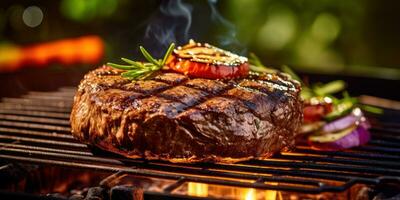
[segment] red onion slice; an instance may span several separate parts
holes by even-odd
[[[340,131],[353,125],[360,125],[365,126],[363,127],[367,129],[370,127],[362,112],[360,108],[354,108],[352,112],[348,115],[346,116],[333,121],[323,126],[322,131],[323,132],[328,133]]]
[[[368,130],[362,126],[361,125],[356,128],[349,134],[335,141],[331,142],[321,143],[322,142],[309,141],[310,145],[314,148],[323,150],[334,151],[344,149],[346,149],[366,144],[370,139],[370,134]]]

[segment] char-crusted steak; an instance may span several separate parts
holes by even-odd
[[[160,73],[149,80],[130,81],[120,76],[121,71],[106,67],[102,67],[88,73],[81,82],[75,97],[71,118],[72,134],[86,143],[95,145],[105,150],[114,152],[132,158],[159,159],[174,162],[235,162],[253,158],[260,159],[269,157],[276,152],[288,149],[293,146],[295,134],[302,121],[302,104],[299,96],[300,90],[300,85],[283,74],[250,75],[246,78],[231,80],[213,80],[197,78],[189,78],[188,76],[171,72]]]

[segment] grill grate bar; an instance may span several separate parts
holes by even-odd
[[[354,148],[354,150],[358,150],[366,152],[368,151],[373,152],[379,152],[389,154],[400,155],[400,149],[389,147],[375,146],[365,145],[367,146],[362,146]]]
[[[121,165],[126,164],[131,165],[145,167],[153,169],[169,169],[168,172],[178,171],[181,172],[188,172],[192,174],[210,175],[214,176],[219,175],[219,176],[224,175],[223,177],[253,179],[255,180],[260,178],[260,176],[249,175],[239,174],[230,172],[230,173],[218,171],[205,170],[200,167],[179,165],[167,163],[148,162],[141,160],[133,160],[124,158],[119,160],[114,159],[105,157],[97,157],[90,153],[85,154],[75,151],[69,151],[73,154],[65,154],[65,152],[54,152],[50,153],[45,151],[40,151],[40,149],[26,147],[22,145],[12,144],[1,148],[1,150],[10,152],[19,153],[25,154],[26,153],[32,156],[39,156],[39,158],[44,155],[47,159],[49,155],[55,157],[58,159],[64,159],[68,160],[72,158],[76,161],[78,160],[87,162],[91,163],[95,163],[99,165],[108,164],[114,164]],[[269,177],[261,176],[265,181],[278,181],[305,184],[318,186],[321,184],[315,181],[303,180],[286,178],[274,177]],[[17,149],[21,147],[23,149]],[[30,151],[26,151],[27,148]]]
[[[294,166],[290,164],[285,166],[293,168],[291,171],[286,169],[272,169],[264,168],[268,166],[272,167],[268,165],[261,166],[257,165],[252,167],[251,163],[246,163],[246,166],[226,165],[210,165],[206,167],[218,170],[223,169],[251,172],[275,174],[280,174],[284,175],[287,174],[295,176],[309,176],[323,178],[334,180],[339,180],[343,181],[348,179],[349,174],[342,172],[326,172],[316,173],[318,172],[306,173],[297,171],[293,171]],[[160,169],[164,169],[167,167],[172,167],[171,170],[178,169],[181,165],[163,164]],[[127,159],[123,159],[124,163],[132,163],[134,160]],[[202,165],[191,165],[185,167],[197,167],[204,168]],[[161,164],[156,162],[152,162],[149,164],[156,166]],[[67,146],[73,146],[75,143],[71,143]],[[46,143],[51,143],[52,141],[50,140]],[[79,149],[78,151],[84,151]],[[136,161],[135,164],[139,164]],[[70,152],[73,153],[73,151]]]
[[[217,170],[231,170],[247,172],[252,173],[258,173],[284,175],[298,176],[315,178],[316,177],[324,179],[333,180],[344,181],[351,177],[350,175],[343,172],[338,173],[332,172],[327,172],[329,173],[323,172],[319,173],[314,171],[308,172],[304,170],[300,171],[289,170],[285,169],[276,169],[261,168],[258,166],[254,166],[248,165],[244,166],[236,165],[208,165],[207,168]],[[205,167],[201,165],[182,165],[166,163],[152,162],[145,162],[148,164],[147,167],[159,167],[157,169],[171,171],[178,170],[182,171],[186,169],[181,167],[191,168],[197,167],[198,169],[205,169]],[[128,159],[119,159],[125,163],[130,163],[136,165],[144,163],[140,161]],[[81,155],[83,154],[76,152],[85,151],[80,149],[76,151],[70,151],[69,153]],[[33,148],[25,147],[22,149],[31,149]],[[64,158],[60,154],[59,157]],[[25,152],[24,150],[20,153]],[[194,171],[190,173],[195,173]],[[203,174],[205,171],[203,170]]]
[[[370,145],[381,146],[392,147],[396,148],[400,148],[400,143],[396,142],[392,142],[376,139],[372,139],[369,143]]]
[[[163,189],[164,192],[170,193],[177,188],[182,185],[186,182],[188,181],[186,179],[181,177],[179,180],[172,184],[168,186]]]
[[[112,159],[102,158],[103,157],[89,156],[79,155],[73,154],[75,155],[61,153],[53,152],[49,152],[37,150],[23,149],[14,148],[10,147],[3,147],[2,146],[1,151],[5,151],[8,153],[15,153],[30,154],[28,155],[33,156],[35,155],[41,157],[50,157],[48,156],[61,158],[69,160],[81,160],[86,161],[90,163],[94,163],[94,162],[102,164],[111,164],[120,165],[124,164],[120,161]]]
[[[400,134],[400,129],[390,128],[377,127],[373,127],[372,126],[371,131],[379,133],[383,132],[383,133],[387,132],[385,133],[391,133]]]
[[[0,109],[0,113],[3,114],[11,114],[23,116],[28,116],[41,117],[54,118],[65,119],[69,119],[69,114],[67,113],[59,113],[40,111],[30,111],[18,110]]]
[[[49,92],[35,91],[31,91],[26,94],[32,97],[65,97],[73,97],[75,93],[75,89],[74,91],[61,91]]]
[[[297,160],[306,161],[310,163],[318,162],[337,163],[355,165],[371,166],[371,160],[359,160],[343,158],[331,157],[311,156],[303,155],[299,156],[293,155],[275,155],[274,158],[279,158],[287,160]],[[400,170],[400,163],[396,162],[388,161],[378,161],[374,162],[374,165],[378,165],[384,168],[399,168]]]
[[[317,169],[327,170],[344,171],[353,172],[368,173],[385,174],[392,175],[396,175],[400,176],[400,170],[398,170],[387,168],[370,167],[351,165],[342,165],[330,163],[329,165],[322,164],[318,163],[302,162],[296,162],[290,161],[280,162],[264,160],[258,160],[254,161],[251,161],[251,163],[258,163],[263,166],[264,165],[282,167],[287,166],[291,166],[291,167],[300,169],[303,168],[309,168],[319,170]]]
[[[0,158],[17,161],[23,162],[43,164],[63,166],[64,167],[75,167],[81,168],[101,170],[103,171],[120,172],[120,171],[136,175],[140,175],[144,176],[178,180],[182,178],[182,175],[156,173],[150,170],[138,169],[128,167],[99,165],[90,164],[84,163],[80,163],[68,161],[60,161],[38,158],[21,157],[9,155],[0,155]],[[325,191],[343,191],[347,188],[345,185],[337,187],[333,187],[323,186],[314,188],[304,187],[298,187],[282,185],[274,185],[258,183],[251,183],[239,181],[228,180],[214,179],[192,176],[184,176],[185,180],[189,182],[198,182],[211,184],[233,186],[237,187],[254,188],[266,190],[268,189],[300,192],[307,193],[319,193]]]
[[[297,146],[295,152],[307,154],[320,155],[334,156],[343,157],[354,158],[359,159],[357,158],[364,159],[385,160],[391,160],[400,159],[400,156],[394,155],[390,155],[382,154],[367,152],[356,152],[352,150],[342,151],[322,151],[310,149],[309,147],[303,146]]]
[[[383,129],[388,128],[400,128],[400,123],[396,122],[398,123],[394,122],[381,122],[383,121],[375,122],[377,121],[373,122],[372,123],[375,129],[379,128],[379,127]]]
[[[74,139],[73,136],[68,134],[52,133],[37,131],[21,129],[9,128],[0,127],[0,132],[7,134],[16,134],[20,136],[27,136],[28,138],[31,136],[48,137],[52,137],[54,141],[54,139]]]
[[[0,104],[0,158],[19,162],[23,162],[102,170],[116,172],[171,179],[177,181],[164,189],[167,194],[186,182],[194,182],[263,189],[273,189],[312,193],[344,191],[356,183],[376,184],[382,181],[400,181],[400,164],[394,161],[400,160],[400,131],[394,126],[381,126],[385,123],[378,123],[381,127],[372,129],[372,139],[369,145],[349,150],[333,152],[312,150],[307,146],[298,146],[296,150],[292,152],[279,154],[270,159],[260,161],[256,160],[232,164],[212,164],[208,163],[188,164],[177,164],[161,161],[133,160],[110,154],[93,154],[86,145],[80,143],[70,134],[69,115],[76,88],[61,88],[55,92],[42,92],[32,91],[20,98],[3,98]],[[269,182],[278,182],[278,185],[266,184]]]
[[[53,152],[70,154],[79,155],[92,156],[93,154],[85,149],[85,150],[76,151],[72,150],[60,149],[51,148],[34,146],[30,145],[26,145],[11,143],[4,143],[0,142],[0,149],[1,151],[2,147],[10,147],[23,149],[32,150],[42,151]]]
[[[39,100],[35,99],[29,99],[23,98],[25,99],[17,98],[10,98],[6,97],[1,100],[5,103],[20,104],[25,105],[44,106],[50,107],[65,108],[72,108],[72,106],[71,101],[59,101],[55,102]]]
[[[42,123],[59,125],[63,125],[68,126],[70,125],[68,120],[56,119],[47,118],[43,117],[33,117],[23,116],[8,114],[0,114],[0,120],[19,121],[23,122]]]
[[[38,95],[26,94],[28,95],[23,95],[21,98],[27,99],[35,101],[39,100],[44,101],[42,100],[53,102],[65,102],[72,103],[73,101],[73,96],[69,95],[71,94],[65,95],[60,94],[54,95]]]
[[[36,129],[46,130],[53,131],[59,131],[70,132],[71,130],[69,127],[52,125],[36,124],[32,123],[20,122],[4,121],[0,121],[0,126],[4,126],[21,128]]]
[[[38,163],[71,167],[75,167],[93,169],[116,172],[124,172],[137,175],[142,175],[150,177],[157,177],[159,178],[180,180],[183,179],[187,182],[195,182],[241,187],[262,189],[266,190],[267,189],[280,190],[301,192],[308,193],[333,192],[337,192],[346,190],[347,188],[356,183],[371,183],[378,184],[379,182],[390,181],[400,181],[400,178],[386,177],[381,177],[378,179],[364,179],[360,178],[352,179],[340,186],[329,186],[319,183],[320,187],[306,187],[298,186],[278,185],[274,185],[266,184],[258,182],[247,182],[231,180],[217,179],[216,178],[200,177],[189,175],[178,174],[168,173],[161,173],[150,170],[127,167],[110,165],[98,165],[87,163],[80,163],[72,161],[62,161],[39,158],[20,157],[11,155],[0,155],[0,158],[11,160],[27,162],[32,163]]]
[[[154,163],[150,165],[146,164],[146,162],[132,162],[128,159],[124,159],[124,162],[114,159],[105,158],[93,156],[74,155],[59,153],[55,153],[32,150],[21,149],[6,147],[0,148],[8,153],[21,153],[23,154],[28,153],[31,157],[38,156],[39,158],[44,157],[53,157],[59,159],[64,159],[68,160],[73,159],[76,161],[81,161],[85,163],[89,163],[93,164],[95,162],[98,166],[105,165],[116,165],[123,166],[124,163],[129,165],[134,163],[136,168],[144,169],[143,166],[147,166],[146,170],[158,170],[162,169],[162,168],[169,173],[175,172],[179,171],[180,174],[197,174],[205,176],[216,176],[228,178],[246,179],[251,180],[255,180],[261,177],[266,181],[275,181],[293,183],[302,184],[306,184],[312,186],[318,186],[321,184],[316,181],[294,179],[292,178],[270,177],[267,176],[247,174],[231,172],[226,172],[188,168],[185,168],[177,166],[172,167],[169,165],[165,165]],[[164,172],[158,172],[161,173],[166,173]],[[165,170],[166,168],[170,170]]]
[[[244,179],[253,178],[263,178],[264,181],[276,182],[285,183],[285,182],[289,183],[293,183],[302,184],[300,188],[315,189],[319,189],[315,186],[325,186],[317,181],[305,181],[293,179],[276,177],[267,177],[250,175],[246,175],[230,173],[216,172],[212,173],[208,174],[205,174],[213,176],[214,180],[221,180],[219,179],[215,179],[215,176],[220,175],[218,176],[225,175],[222,177],[229,178],[235,178]],[[182,179],[189,181],[203,182],[207,183],[206,179],[193,176],[194,174],[198,174],[202,170],[193,170],[187,173],[191,174],[189,176],[184,169],[183,174],[181,170],[179,172],[181,178],[178,181]],[[122,168],[124,166],[104,165],[106,164],[98,165],[93,165],[90,163],[83,163],[75,162],[75,164],[82,165],[86,165],[90,164],[91,168],[97,169],[100,167],[106,166],[110,168],[118,168],[118,167]],[[243,181],[231,181],[233,180],[228,181],[224,180],[224,182],[220,182],[220,184],[236,186],[241,186],[237,184]],[[170,173],[166,173],[164,174],[159,172],[158,170],[155,174],[153,170],[153,176],[155,175],[158,176],[163,175],[164,177],[170,175]],[[247,187],[264,188],[264,184],[260,184],[258,187],[253,185],[248,185],[243,187]],[[286,187],[287,190],[291,190],[295,188],[299,189],[298,185],[297,187]],[[309,184],[314,185],[314,187],[304,187],[305,184]],[[134,168],[140,170],[152,171],[151,169]],[[285,190],[285,185],[280,184],[279,188]],[[42,159],[40,158],[30,158],[33,160]],[[19,157],[17,158],[22,159],[26,157]],[[56,160],[54,162],[64,162]],[[65,162],[61,165],[65,167]],[[365,181],[368,179],[360,180],[358,181]],[[368,180],[369,183],[374,180]],[[54,161],[53,158],[49,161]],[[8,156],[7,154],[2,156]],[[53,162],[50,164],[55,164]]]
[[[23,137],[16,136],[0,135],[0,139],[9,140],[14,140],[18,141],[35,143],[51,145],[56,145],[68,147],[86,147],[86,145],[79,143],[73,143],[61,141],[51,140],[39,139]]]
[[[253,161],[250,163],[262,166],[288,167],[295,168],[306,168],[326,170],[330,170],[356,172],[383,173],[382,174],[392,173],[395,174],[399,174],[400,172],[396,170],[391,169],[392,165],[385,166],[388,168],[367,167],[365,166],[356,166],[361,163],[358,161],[350,162],[350,161],[337,158],[331,161],[336,161],[337,163],[344,162],[352,165],[350,166],[336,165],[334,164],[326,165],[323,163],[311,163],[307,161],[304,163],[305,159],[295,160],[291,157],[282,161]],[[50,137],[54,137],[54,139],[51,138],[47,139],[36,139],[28,137],[24,137],[16,136],[3,136],[3,138],[12,138],[17,139],[21,141],[30,142],[49,144],[53,144],[55,138],[62,138],[73,139],[72,135],[62,134],[58,134],[41,132],[35,131],[14,129],[2,128],[0,131],[8,133],[20,133],[24,136],[24,134],[28,135]],[[61,143],[57,143],[57,145],[71,146],[75,146],[78,144],[75,141],[71,142],[64,141]],[[330,158],[313,158],[318,160],[320,162],[329,162],[329,159]],[[386,163],[378,162],[382,167]],[[292,162],[294,161],[302,161],[300,162]],[[86,147],[84,145],[79,147]]]
[[[399,136],[393,135],[383,135],[381,134],[379,135],[375,133],[375,135],[373,132],[372,137],[374,138],[384,140],[400,142],[400,134]]]
[[[254,173],[272,174],[275,176],[279,175],[280,176],[286,176],[304,178],[311,178],[322,179],[330,181],[337,181],[344,182],[350,179],[363,177],[365,182],[369,182],[373,180],[374,176],[354,176],[354,174],[342,172],[328,171],[322,172],[324,171],[318,171],[311,169],[302,169],[290,168],[290,167],[283,169],[275,167],[265,168],[268,166],[256,166],[246,163],[246,165],[229,165],[223,164],[213,165],[207,166],[207,169],[223,169],[239,171],[246,171]],[[367,179],[371,177],[373,179]]]
[[[41,106],[35,105],[37,106],[29,105],[20,104],[10,103],[6,103],[2,102],[1,104],[0,102],[0,109],[15,110],[35,111],[45,111],[50,112],[65,113],[69,113],[71,109],[70,108],[54,107]]]

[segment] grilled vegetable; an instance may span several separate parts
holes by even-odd
[[[332,100],[328,97],[322,98],[324,97],[313,97],[306,101],[305,100],[305,105],[303,109],[304,121],[306,123],[310,123],[314,122],[319,121],[325,116],[332,111]]]
[[[351,111],[355,104],[351,101],[345,100],[341,102],[336,104],[333,109],[333,111],[328,114],[324,117],[326,120],[331,121],[349,113]]]
[[[302,84],[302,89],[301,96],[304,101],[303,116],[303,124],[300,130],[300,134],[314,133],[310,135],[307,135],[309,143],[313,148],[324,150],[337,150],[349,148],[365,144],[370,139],[370,135],[368,131],[370,124],[363,115],[360,108],[354,108],[357,103],[357,99],[350,97],[348,93],[344,91],[342,99],[338,99],[332,96],[330,96],[343,90],[346,85],[344,81],[340,80],[333,81],[325,84],[314,84],[310,86],[304,83],[295,72],[287,66],[282,66],[282,71],[298,81]],[[250,55],[250,64],[257,66],[250,68],[255,71],[260,71],[264,69],[267,71],[275,70],[265,67],[255,55]],[[380,114],[384,111],[378,108],[363,105],[359,105],[364,109],[374,113]]]
[[[331,122],[323,126],[322,129],[323,132],[335,132],[349,127],[350,126],[354,125],[363,124],[365,125],[365,128],[369,128],[369,125],[361,110],[362,109],[356,108],[352,110],[351,114]]]
[[[333,151],[351,148],[354,147],[366,144],[370,139],[370,134],[367,129],[363,126],[357,126],[355,125],[341,131],[335,133],[331,133],[322,135],[312,136],[309,137],[309,143],[312,148],[323,150]]]
[[[367,130],[371,127],[369,123],[364,116],[360,108],[354,108],[350,114],[341,118],[335,120],[322,126],[321,130],[314,134],[308,137],[311,146],[321,149],[328,150],[337,150],[345,148],[348,148],[364,144],[369,141],[369,134]],[[347,136],[351,134],[353,136]]]
[[[218,48],[208,44],[195,43],[192,39],[188,44],[182,47],[178,47],[170,57],[167,62],[168,67],[175,71],[185,74],[189,76],[194,77],[213,79],[218,79],[237,78],[247,76],[249,72],[249,65],[246,58]]]

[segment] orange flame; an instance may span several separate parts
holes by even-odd
[[[209,184],[189,182],[188,185],[188,195],[200,197],[220,197],[233,198],[243,200],[255,200],[260,199],[271,200],[275,200],[277,197],[277,190],[259,190],[252,188],[243,188],[226,186],[216,185],[209,185]],[[277,183],[268,183],[270,184],[277,185]]]
[[[207,197],[208,195],[208,184],[200,183],[189,182],[188,185],[188,194],[194,196],[203,197]]]

